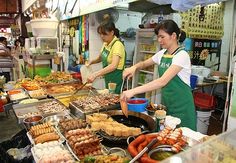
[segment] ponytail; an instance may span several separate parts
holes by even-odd
[[[179,42],[182,43],[183,43],[183,42],[186,38],[186,33],[182,30],[180,30],[179,38]]]

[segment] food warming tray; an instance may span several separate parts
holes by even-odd
[[[119,103],[114,105],[110,105],[102,108],[100,108],[96,110],[86,111],[82,108],[78,106],[73,102],[70,102],[69,104],[70,112],[74,115],[80,118],[85,119],[86,117],[86,115],[92,114],[98,112],[106,112],[110,110],[115,110],[120,109],[120,105]]]
[[[66,110],[65,110],[61,112],[54,113],[48,114],[43,114],[43,112],[42,112],[38,109],[38,105],[49,102],[53,101],[57,101],[58,102],[57,100],[53,99],[44,99],[46,100],[42,100],[35,103],[23,104],[17,104],[13,105],[13,109],[16,116],[18,120],[18,122],[20,125],[23,121],[24,117],[18,115],[26,114],[32,112],[39,112],[39,114],[45,117],[50,116],[48,115],[52,115],[59,114],[67,115],[70,113]],[[64,104],[62,104],[59,102],[62,106]]]
[[[69,82],[71,83],[57,84],[51,84],[43,87],[43,88],[47,94],[48,94],[54,97],[57,96],[68,95],[73,94],[74,91],[82,85],[82,83],[76,82]],[[80,92],[82,92],[89,93],[90,89],[94,89],[92,87],[88,86],[84,87]],[[70,88],[73,87],[73,89]],[[67,88],[69,89],[66,89]]]
[[[25,99],[29,98],[28,94],[22,89],[15,89],[19,91],[19,93],[13,94],[9,94],[9,97],[10,101],[14,102],[12,103],[17,103],[24,99]]]

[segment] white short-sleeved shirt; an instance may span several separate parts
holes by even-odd
[[[172,60],[172,64],[175,65],[182,67],[182,70],[177,74],[182,81],[186,83],[186,84],[190,86],[191,67],[191,63],[189,55],[185,50],[181,50],[176,54],[174,55]],[[162,56],[163,56],[166,49],[162,49],[153,56],[152,59],[155,63],[159,65],[161,61]]]

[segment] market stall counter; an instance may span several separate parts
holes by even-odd
[[[180,151],[184,148],[186,149],[186,145],[190,141],[184,137],[186,129],[179,128],[174,130],[167,127],[163,130],[159,132],[155,132],[156,127],[156,123],[154,118],[144,113],[140,113],[129,111],[129,117],[127,118],[123,115],[121,110],[112,110],[110,111],[90,114],[86,115],[86,119],[82,119],[69,114],[69,116],[57,115],[45,117],[40,123],[30,127],[26,134],[29,140],[32,145],[31,152],[36,163],[38,162],[53,161],[58,161],[65,160],[74,162],[78,161],[82,162],[86,162],[89,160],[110,160],[110,162],[119,162],[120,160],[128,162],[134,157],[153,139],[157,139],[157,143],[149,149],[153,152],[158,147],[160,147],[162,151],[164,147],[172,150],[176,153]],[[117,148],[119,152],[115,150],[116,155],[109,155],[109,149],[119,146],[119,143],[125,143],[126,145],[121,147],[124,149]],[[146,151],[139,161],[143,161],[143,159],[150,159],[150,153]],[[127,138],[133,137],[132,141],[127,143]],[[141,142],[141,138],[145,140]],[[108,140],[109,148],[107,145]],[[132,150],[135,149],[136,153]],[[149,131],[147,133],[143,131]],[[193,133],[188,134],[192,135]],[[127,154],[120,154],[125,153]]]
[[[170,129],[166,128],[159,132],[156,131],[157,125],[155,114],[151,116],[144,112],[140,112],[128,111],[128,117],[124,116],[120,108],[119,99],[119,95],[112,94],[105,92],[88,88],[80,91],[76,95],[72,95],[76,88],[66,84],[49,84],[37,77],[37,81],[23,81],[24,88],[19,88],[16,92],[21,93],[22,90],[37,88],[36,90],[43,90],[52,97],[44,99],[39,98],[31,103],[13,103],[13,110],[20,124],[25,124],[27,131],[26,135],[31,145],[31,152],[36,163],[40,162],[55,161],[88,162],[88,160],[110,160],[110,162],[129,161],[145,148],[146,145],[155,138],[158,141],[150,149],[151,152],[161,145],[167,148],[175,151],[175,153],[179,152],[189,144],[189,140],[185,138],[183,129]],[[110,155],[110,150],[114,147],[121,150],[116,156]],[[139,160],[148,159],[152,159],[147,150]],[[60,92],[62,85],[71,90],[65,93]],[[137,140],[144,138],[144,144]],[[36,82],[34,87],[29,83]],[[26,126],[26,120],[31,124]],[[120,153],[127,153],[121,156]],[[35,94],[45,94],[36,92]],[[32,98],[32,94],[27,98]],[[136,154],[132,149],[136,149]],[[50,88],[53,85],[55,89]],[[29,90],[25,92],[29,94]]]

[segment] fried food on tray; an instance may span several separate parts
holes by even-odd
[[[36,75],[34,79],[34,81],[37,81],[42,86],[53,83],[59,83],[71,81],[73,80],[72,76],[68,73],[64,72],[56,71],[58,72],[54,72],[49,75],[45,77],[43,77]]]
[[[109,117],[108,116],[108,115],[100,113],[95,113],[91,115],[86,115],[86,122],[90,124],[91,125],[91,129],[96,131],[101,130],[107,133],[108,135],[113,136],[119,137],[124,136],[122,137],[135,136],[141,134],[141,129],[139,128],[125,126],[125,125],[116,121]]]
[[[21,84],[21,86],[27,90],[29,91],[36,90],[40,89],[40,87],[37,82],[33,81],[28,81]]]

